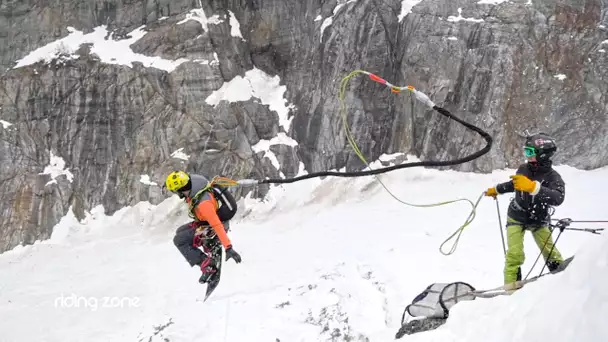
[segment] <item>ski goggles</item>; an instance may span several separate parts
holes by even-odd
[[[533,147],[529,147],[529,146],[524,148],[524,154],[527,158],[536,156],[536,149]]]

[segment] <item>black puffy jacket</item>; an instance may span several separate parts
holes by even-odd
[[[550,211],[552,207],[561,205],[565,197],[565,184],[560,174],[551,167],[550,161],[542,165],[535,167],[527,163],[522,164],[518,169],[516,174],[522,174],[534,181],[538,181],[541,186],[539,192],[535,195],[520,191],[515,191],[513,181],[497,184],[496,189],[499,194],[511,192],[515,192],[515,198],[511,201],[508,211],[508,216],[522,223],[532,225],[543,225],[550,222]]]

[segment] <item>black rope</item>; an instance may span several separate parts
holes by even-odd
[[[433,109],[439,113],[475,132],[482,136],[486,142],[486,146],[480,150],[464,157],[452,160],[444,161],[437,161],[433,160],[400,164],[371,170],[350,172],[322,171],[287,179],[264,179],[256,182],[260,184],[278,184],[291,183],[311,178],[328,176],[347,177],[359,177],[380,174],[399,169],[423,166],[429,167],[438,166],[448,166],[462,164],[478,158],[487,153],[491,149],[493,140],[491,136],[486,132],[479,128],[455,116],[447,110],[437,106],[433,106]],[[242,182],[245,184],[248,182]]]

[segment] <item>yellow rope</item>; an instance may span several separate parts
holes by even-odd
[[[237,181],[226,177],[216,176],[208,183],[208,184],[206,188],[204,189],[207,189],[217,184],[217,185],[225,187],[230,187],[239,185]]]
[[[465,201],[471,204],[472,208],[471,212],[463,224],[440,245],[439,251],[445,255],[449,255],[455,252],[458,242],[463,231],[473,220],[476,214],[476,208],[483,195],[481,195],[475,204],[468,199],[463,198],[435,203],[427,204],[414,204],[403,201],[393,194],[381,180],[378,175],[374,175],[383,188],[396,200],[403,204],[414,207],[435,207],[461,201]],[[342,80],[339,93],[340,103],[340,114],[342,118],[344,129],[349,143],[360,160],[370,169],[372,169],[363,155],[355,141],[348,126],[344,97],[345,99],[345,90],[350,79],[357,75],[362,74],[370,75],[370,73],[363,70],[354,70]],[[410,86],[400,87],[394,86],[387,82],[386,86],[390,87],[392,92],[398,93],[402,90],[414,91],[414,88]],[[445,253],[443,250],[443,246],[456,236],[456,238],[449,252]]]

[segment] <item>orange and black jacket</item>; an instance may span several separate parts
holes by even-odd
[[[217,213],[218,203],[214,194],[210,191],[206,191],[198,196],[200,198],[192,198],[198,193],[207,186],[208,182],[204,176],[190,174],[192,186],[189,196],[185,198],[190,208],[191,215],[195,220],[208,223],[212,228],[225,248],[231,247],[231,242],[227,235],[224,226]]]

